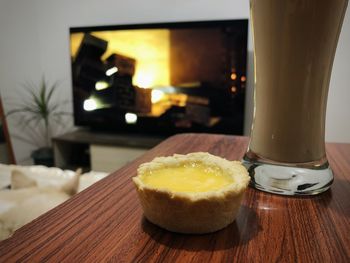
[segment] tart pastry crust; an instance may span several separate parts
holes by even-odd
[[[246,169],[239,161],[229,161],[220,157],[204,152],[198,152],[185,155],[176,154],[172,156],[164,157],[157,157],[153,161],[139,165],[137,176],[132,178],[137,190],[140,201],[146,218],[151,222],[170,231],[182,233],[205,233],[214,232],[225,227],[234,221],[238,212],[243,195],[248,185],[250,178]],[[200,163],[207,166],[220,168],[223,173],[233,177],[232,183],[214,191],[200,192],[178,192],[165,188],[156,188],[146,184],[142,180],[142,175],[150,171],[159,169],[184,165],[190,163]]]

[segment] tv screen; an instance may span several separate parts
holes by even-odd
[[[87,126],[94,129],[124,133],[129,132],[157,135],[169,135],[181,132],[198,132],[236,134],[243,134],[244,103],[245,99],[248,20],[227,20],[223,21],[212,21],[112,26],[75,28],[70,28],[70,46],[72,69],[74,117],[76,126]]]

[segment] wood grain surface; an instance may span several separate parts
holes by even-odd
[[[114,173],[52,210],[17,231],[12,238],[0,243],[0,262],[22,261],[33,262],[151,262],[331,262],[350,262],[350,144],[327,144],[328,159],[335,173],[335,181],[330,190],[318,196],[304,198],[284,197],[265,193],[252,189],[248,189],[238,216],[235,222],[224,229],[213,234],[197,235],[187,235],[168,232],[148,222],[144,217],[131,178],[136,175],[136,168],[143,162],[150,161],[156,156],[199,151],[206,151],[232,160],[241,159],[246,149],[248,138],[216,135],[185,134],[171,137],[138,159]]]

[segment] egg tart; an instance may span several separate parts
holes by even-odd
[[[164,157],[157,157],[153,161],[139,165],[137,176],[133,178],[144,213],[145,217],[151,222],[170,231],[182,233],[207,233],[216,231],[225,227],[234,221],[238,212],[243,195],[248,185],[250,178],[245,168],[237,161],[231,161],[203,152],[198,152],[185,155],[176,154],[172,156]]]

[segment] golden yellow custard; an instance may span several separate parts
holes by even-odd
[[[137,172],[137,176],[132,178],[134,183],[146,218],[151,222],[170,231],[184,233],[206,233],[213,232],[225,227],[234,221],[238,212],[242,198],[250,179],[246,170],[239,161],[231,161],[203,152],[198,152],[185,155],[176,154],[172,156],[164,157],[158,157],[151,161],[140,165]]]
[[[194,193],[212,191],[218,190],[232,183],[234,179],[220,169],[221,168],[206,166],[200,163],[191,163],[173,167],[164,167],[159,169],[147,171],[140,178],[144,184],[155,188],[166,189],[177,192],[187,192]]]

